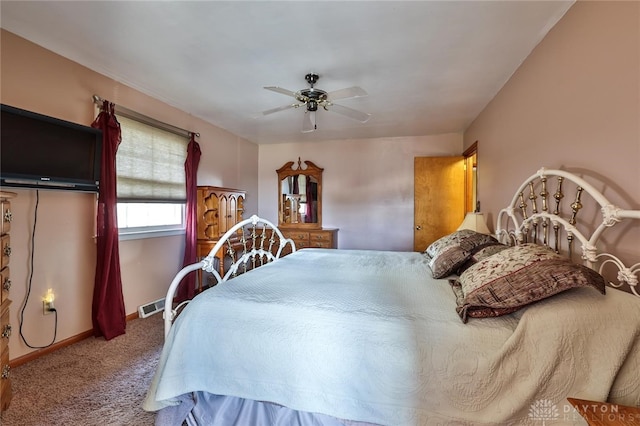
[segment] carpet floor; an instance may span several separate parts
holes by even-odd
[[[89,338],[41,357],[11,370],[13,397],[9,409],[0,415],[0,424],[4,426],[50,426],[54,425],[77,426],[111,425],[126,426],[150,426],[154,424],[155,414],[146,412],[141,407],[160,355],[163,341],[163,325],[161,313],[144,319],[134,319],[127,323],[126,334],[107,341],[101,338]]]

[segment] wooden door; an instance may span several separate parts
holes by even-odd
[[[414,162],[414,251],[423,251],[433,242],[439,238],[455,231],[464,219],[465,201],[465,184],[464,157],[415,157]]]

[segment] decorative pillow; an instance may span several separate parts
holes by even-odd
[[[457,269],[456,274],[461,275],[465,270],[484,259],[495,254],[500,252],[510,247],[504,244],[490,244],[492,245],[485,246],[471,256]]]
[[[442,278],[452,274],[474,254],[483,248],[492,245],[501,244],[493,237],[488,235],[465,229],[453,233],[443,237],[432,243],[426,250],[426,254],[432,258],[429,263],[434,279]]]
[[[456,294],[458,305],[456,309],[465,324],[469,317],[492,317],[508,314],[528,305],[575,287],[592,287],[605,295],[605,279],[595,271],[583,265],[576,264],[557,254],[547,247],[534,244],[525,244],[514,247],[510,247],[480,261],[463,272],[459,279],[450,281]]]

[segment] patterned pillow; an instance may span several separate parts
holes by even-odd
[[[457,269],[456,274],[461,275],[465,270],[484,259],[505,249],[509,248],[509,246],[504,244],[492,244],[490,245],[484,246],[478,251],[471,256]]]
[[[442,278],[452,274],[474,254],[483,248],[492,245],[500,244],[494,237],[465,229],[453,233],[443,237],[432,243],[426,250],[426,254],[432,258],[429,263],[434,279]]]
[[[457,311],[465,324],[469,317],[493,317],[507,314],[533,303],[575,287],[593,287],[605,295],[605,279],[595,271],[583,265],[576,264],[552,251],[546,247],[534,244],[524,244],[514,247],[510,247],[480,261],[463,272],[459,279],[450,281],[457,296]]]

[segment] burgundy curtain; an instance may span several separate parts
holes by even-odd
[[[102,130],[103,140],[101,166],[101,175],[98,198],[97,221],[97,257],[92,309],[93,332],[96,337],[101,336],[108,340],[125,333],[126,323],[126,316],[122,289],[118,242],[116,183],[116,153],[121,140],[121,133],[120,126],[114,114],[114,104],[104,100],[101,112],[91,126]]]
[[[307,177],[306,190],[306,202],[305,223],[312,223],[316,222],[313,212],[314,212],[315,203],[313,187],[314,183]]]
[[[197,241],[197,171],[201,154],[200,146],[195,140],[195,134],[191,133],[190,141],[187,147],[187,157],[185,162],[186,194],[187,199],[186,204],[185,218],[186,224],[186,231],[185,250],[183,263],[183,267],[194,263],[198,260],[196,255]],[[175,300],[177,302],[192,299],[195,295],[195,274],[191,273],[184,278],[177,289]]]

